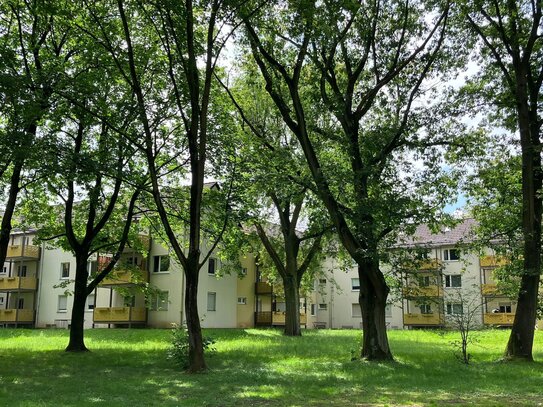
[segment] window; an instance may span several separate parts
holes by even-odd
[[[3,305],[4,303],[4,297],[0,297],[0,305]]]
[[[94,260],[95,261],[88,261],[87,266],[87,270],[90,275],[94,275],[97,274],[98,270],[98,261]]]
[[[461,281],[461,275],[457,274],[459,275],[446,275],[445,278],[445,287],[452,288],[458,288],[462,286]]]
[[[0,272],[0,273],[7,274],[8,270],[8,267],[4,265],[1,271]]]
[[[67,296],[65,295],[59,295],[58,298],[58,302],[57,311],[60,312],[66,312],[67,310]]]
[[[420,288],[421,287],[429,287],[431,284],[431,277],[429,276],[419,276],[418,280]]]
[[[241,275],[246,276],[248,272],[247,268],[242,268],[241,271]]]
[[[460,259],[459,252],[457,249],[445,249],[444,252],[444,260],[447,261],[457,261]]]
[[[17,309],[24,309],[24,298],[19,298],[17,304]]]
[[[430,304],[422,304],[418,307],[420,307],[421,314],[430,314],[432,313],[431,306]]]
[[[359,291],[360,289],[360,285],[359,278],[351,278],[351,282],[352,290],[355,291]]]
[[[154,256],[153,261],[154,259],[154,267],[153,269],[155,273],[159,273],[168,272],[170,268],[170,260],[169,256],[165,255],[161,255],[163,256]]]
[[[499,312],[502,313],[512,313],[512,308],[510,303],[500,303],[499,306]]]
[[[319,279],[319,284],[324,285],[328,282],[327,281],[326,279]]]
[[[208,292],[207,295],[207,311],[216,311],[216,293],[214,292]]]
[[[318,305],[318,309],[321,310],[327,310],[327,304],[325,303],[321,303],[319,304]]]
[[[392,306],[389,304],[387,304],[385,308],[385,317],[391,318],[392,316]]]
[[[237,302],[237,304],[242,305],[246,305],[247,303],[247,298],[245,297],[238,297]]]
[[[360,317],[362,316],[361,311],[360,304],[356,303],[352,303],[352,317]]]
[[[26,265],[22,265],[17,267],[17,275],[20,277],[26,277],[27,275],[27,267]]]
[[[310,314],[311,316],[315,316],[316,314],[316,304],[311,304],[310,310]]]
[[[162,291],[151,297],[150,304],[150,309],[153,311],[167,311],[168,309],[169,299],[168,301],[169,292],[167,291]],[[125,304],[127,298],[131,301],[136,299],[132,296],[130,296],[126,298],[125,299]]]
[[[447,303],[446,306],[446,311],[447,315],[462,315],[463,313],[463,304],[461,303]]]
[[[70,263],[68,262],[63,262],[65,263],[61,263],[61,279],[68,279],[70,274]]]
[[[212,258],[209,258],[208,261],[208,274],[211,275],[215,275],[216,267],[216,259]]]
[[[87,311],[91,311],[94,310],[95,306],[95,296],[94,294],[90,294],[87,298],[86,305],[86,309]]]

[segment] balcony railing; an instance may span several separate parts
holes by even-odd
[[[481,287],[481,293],[485,296],[495,296],[500,294],[500,292],[496,284],[482,284]]]
[[[425,325],[432,326],[443,325],[443,320],[442,316],[438,313],[421,314],[409,313],[405,313],[404,316],[404,325]]]
[[[269,283],[265,282],[256,282],[255,285],[255,293],[260,295],[261,294],[271,294],[272,292],[272,287]]]
[[[100,286],[106,286],[127,285],[134,284],[140,282],[148,281],[148,271],[136,271],[119,269],[112,272],[100,283]]]
[[[480,266],[483,267],[494,267],[501,266],[507,264],[507,260],[503,258],[487,255],[489,256],[484,256],[480,258]]]
[[[420,270],[436,270],[441,268],[442,264],[441,260],[437,259],[427,259],[422,261],[421,261],[418,266],[419,271]]]
[[[16,291],[20,290],[31,291],[36,290],[37,284],[37,279],[33,277],[0,277],[0,291]]]
[[[484,324],[491,325],[513,325],[514,320],[515,316],[515,313],[484,313],[483,320]]]
[[[144,323],[146,320],[146,308],[138,307],[101,307],[99,308],[95,308],[93,314],[93,319],[94,323]]]
[[[34,310],[30,309],[0,309],[0,323],[32,323],[34,319]]]
[[[38,246],[26,245],[12,245],[8,247],[7,253],[6,255],[6,259],[18,258],[39,259],[40,255],[40,249]]]
[[[402,291],[405,297],[439,297],[443,296],[443,290],[441,286],[433,285],[423,287],[419,286],[412,285],[410,286],[404,287]]]

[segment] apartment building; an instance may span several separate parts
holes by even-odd
[[[391,301],[386,310],[386,321],[388,329],[407,329],[445,327],[454,321],[454,316],[467,311],[467,307],[476,307],[476,321],[482,326],[511,326],[516,309],[515,301],[500,293],[493,279],[493,270],[502,264],[491,252],[481,257],[463,250],[459,243],[467,238],[474,220],[466,220],[455,228],[433,233],[425,226],[419,227],[416,233],[405,240],[402,246],[423,248],[425,255],[409,273],[399,273],[390,265],[383,266],[384,272],[399,275],[402,281],[401,291],[391,293]],[[164,246],[144,236],[142,240],[146,249],[144,255],[127,248],[115,269],[87,299],[85,326],[91,328],[126,326],[131,327],[143,326],[161,328],[183,323],[184,293],[184,274],[180,266]],[[75,271],[75,259],[71,254],[60,249],[37,245],[34,230],[13,232],[6,261],[0,272],[0,325],[65,328],[69,326],[73,298],[70,294]],[[271,284],[259,271],[255,258],[250,255],[241,259],[241,268],[236,275],[223,273],[221,261],[212,254],[201,269],[198,305],[203,327],[225,328],[284,325],[285,305],[280,286]],[[344,271],[334,258],[324,260],[323,274],[316,279],[313,289],[300,303],[300,321],[307,328],[361,328],[361,312],[358,300],[360,286],[356,266]],[[97,271],[109,261],[107,256],[98,255],[89,262],[89,271]]]

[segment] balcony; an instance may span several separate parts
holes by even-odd
[[[272,294],[272,287],[269,283],[265,282],[256,282],[255,285],[255,293],[258,295],[268,294]]]
[[[7,254],[6,255],[6,259],[20,258],[29,259],[39,259],[40,255],[40,249],[38,246],[26,245],[27,246],[19,245],[8,246]]]
[[[107,308],[95,308],[93,314],[93,323],[146,323],[146,308],[141,307],[115,307]]]
[[[285,326],[285,312],[276,312],[268,311],[266,312],[255,312],[255,325],[260,326]],[[307,325],[307,315],[304,313],[300,313],[300,325]]]
[[[483,320],[484,324],[489,325],[501,325],[499,326],[513,325],[515,314],[513,313],[484,313]]]
[[[443,290],[441,286],[433,285],[426,286],[424,287],[412,285],[413,286],[404,287],[402,291],[404,296],[409,298],[420,297],[439,297],[443,296]]]
[[[443,320],[442,315],[437,313],[421,314],[408,313],[404,315],[404,324],[407,325],[435,326],[443,325]]]
[[[481,287],[481,292],[483,296],[495,296],[500,295],[500,292],[496,284],[482,284]]]
[[[36,290],[37,284],[37,279],[33,277],[0,277],[0,291],[32,291]]]
[[[138,271],[124,270],[121,268],[110,273],[100,284],[100,286],[115,286],[137,284],[135,283],[148,281],[149,277],[147,271]]]
[[[0,323],[33,323],[34,319],[34,310],[30,309],[0,309]]]
[[[480,258],[480,267],[495,267],[502,266],[508,263],[509,262],[505,259],[494,256],[484,256]]]
[[[435,259],[427,259],[422,261],[421,261],[418,266],[419,271],[420,270],[437,270],[441,268],[442,264],[441,260]]]

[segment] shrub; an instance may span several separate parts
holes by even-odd
[[[171,344],[167,355],[170,360],[184,369],[188,368],[189,364],[189,348],[188,331],[185,326],[175,326],[172,330],[172,335]],[[214,346],[216,342],[213,338],[207,337],[203,337],[203,348],[205,354],[212,354],[217,351]]]

